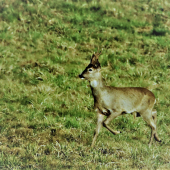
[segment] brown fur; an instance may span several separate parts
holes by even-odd
[[[86,68],[78,77],[87,79],[90,83],[91,88],[94,99],[94,107],[98,117],[97,126],[94,136],[92,144],[92,148],[94,145],[97,137],[102,126],[106,127],[111,133],[115,134],[119,134],[120,132],[121,131],[116,131],[109,127],[109,122],[118,116],[122,114],[131,113],[133,114],[134,118],[140,116],[146,121],[151,128],[152,133],[151,134],[150,143],[149,141],[149,146],[151,145],[154,137],[157,141],[161,141],[158,136],[156,129],[156,118],[157,114],[156,110],[153,110],[153,109],[155,102],[155,97],[153,93],[147,89],[146,88],[138,87],[118,87],[104,86],[103,82],[100,70],[101,70],[100,64],[98,60],[98,56],[101,54],[93,54],[92,58],[90,63]],[[105,115],[106,116],[108,117],[104,120]]]

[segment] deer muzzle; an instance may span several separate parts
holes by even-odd
[[[80,73],[79,78],[84,79],[85,77],[81,74]]]

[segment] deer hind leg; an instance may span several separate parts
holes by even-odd
[[[157,120],[157,112],[154,108],[154,110],[152,110],[152,116],[156,126]],[[160,138],[158,137],[157,130],[154,136],[155,140],[159,142],[161,142]]]
[[[156,140],[160,141],[160,139],[158,137],[156,129],[156,118],[155,114],[156,112],[155,111],[147,110],[141,114],[143,118],[148,124],[151,128],[151,137],[149,143],[149,145],[150,147],[153,141],[153,139],[155,136]]]
[[[110,122],[112,120],[121,114],[117,113],[111,113],[106,119],[103,123],[103,126],[107,128],[109,131],[115,135],[121,133],[120,131],[116,131],[109,127],[108,125]]]
[[[102,126],[103,126],[104,115],[102,114],[98,111],[97,114],[98,117],[97,122],[97,126],[95,131],[94,136],[91,147],[94,147],[94,145],[96,141],[98,135]]]

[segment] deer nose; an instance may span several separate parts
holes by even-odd
[[[79,78],[83,79],[85,77],[81,74],[80,73]]]

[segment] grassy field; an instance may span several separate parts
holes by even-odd
[[[170,114],[169,110],[170,100],[170,1],[166,0],[119,0],[5,0],[0,0],[0,7],[0,169],[82,169],[170,169]],[[163,143],[154,142],[149,149],[148,144],[151,133],[149,128],[141,118],[134,119],[132,115],[123,115],[112,121],[111,127],[124,132],[119,135],[114,136],[103,127],[94,148],[90,148],[96,123],[96,115],[93,109],[93,99],[87,81],[80,80],[78,76],[88,64],[94,51],[103,50],[100,59],[103,77],[107,85],[122,87],[146,87],[155,94],[157,101],[155,108],[158,112],[158,133]]]

